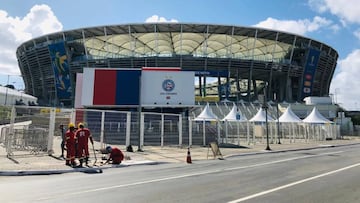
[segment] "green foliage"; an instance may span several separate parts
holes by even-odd
[[[360,125],[360,115],[354,115],[356,116],[352,116],[351,119],[354,125]]]

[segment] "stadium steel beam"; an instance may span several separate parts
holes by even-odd
[[[48,87],[46,87],[45,82],[44,83],[45,79],[45,78],[41,69],[41,66],[38,54],[40,53],[36,52],[35,55],[36,60],[37,64],[38,73],[39,73],[41,78],[40,82],[42,87],[42,90],[41,95],[44,97],[46,97],[46,94],[44,93],[48,92]],[[36,43],[37,42],[33,41],[33,46],[36,47]],[[34,88],[37,89],[38,91],[38,88]],[[34,71],[33,69],[32,71]],[[47,39],[48,41],[48,38]]]
[[[181,24],[180,27],[180,52],[181,53],[182,53],[182,48],[183,36],[183,24]],[[183,64],[183,59],[182,55],[183,54],[180,54],[180,65],[181,69]],[[176,53],[174,43],[173,46],[173,51],[174,55]],[[173,37],[171,37],[172,42],[173,44]]]
[[[248,92],[247,94],[249,103],[251,100],[251,83],[253,79],[252,80],[253,75],[254,61],[254,53],[256,44],[258,29],[256,29],[255,32],[254,40],[253,44],[252,53],[251,52],[252,58],[251,63],[249,71],[248,84]],[[257,87],[253,87],[254,94],[256,92],[255,89]],[[258,95],[255,95],[255,99],[256,97]],[[246,45],[248,46],[248,44]],[[248,49],[248,47],[246,48]],[[249,36],[248,37],[249,39]]]
[[[269,92],[272,92],[273,90],[273,81],[272,83],[273,79],[273,69],[272,65],[274,61],[274,55],[275,49],[277,45],[279,34],[279,32],[276,32],[276,35],[274,44],[273,49],[271,55],[272,56],[271,61],[270,71],[269,84]],[[266,66],[268,66],[268,63],[266,63]],[[271,97],[272,98],[273,98],[272,94]],[[276,92],[276,89],[275,90]]]
[[[85,36],[84,29],[82,29],[82,36],[83,44],[85,52],[86,58],[87,60],[88,58],[88,52],[87,48],[85,44],[86,40]],[[86,59],[86,66],[89,67],[88,59],[87,61]]]
[[[236,91],[237,89],[236,94],[236,99],[238,104],[239,100],[239,96],[241,96],[240,93],[240,86],[239,77],[240,79],[239,71],[240,70],[236,69]]]
[[[286,92],[285,97],[287,101],[292,101],[292,94],[291,89],[292,91],[292,85],[290,77],[290,72],[292,68],[291,64],[292,62],[295,46],[296,44],[297,36],[294,36],[294,38],[293,42],[290,56],[289,61],[288,68],[289,68],[287,73],[286,82],[287,80],[286,85]]]
[[[25,77],[25,81],[24,82],[26,87],[24,88],[29,91],[26,91],[27,94],[35,95],[35,91],[34,86],[35,88],[34,80],[35,76],[34,78],[31,69],[30,71],[29,59],[27,54],[24,54],[24,58],[26,59],[26,64],[24,69],[24,71],[26,67],[27,71],[28,72],[30,77],[25,76],[27,75],[22,76]],[[30,88],[28,86],[30,82],[31,84],[31,91],[30,93]],[[25,49],[25,45],[24,48],[22,49]]]

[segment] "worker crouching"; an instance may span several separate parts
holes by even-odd
[[[107,160],[104,164],[110,163],[118,165],[119,164],[123,161],[124,157],[124,155],[121,150],[116,147],[107,146],[106,149],[107,153],[109,153],[109,156]]]

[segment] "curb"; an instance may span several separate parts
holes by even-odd
[[[19,171],[0,171],[0,176],[18,176],[37,175],[46,175],[59,174],[75,172],[92,173],[101,173],[103,172],[101,168],[72,168],[74,169],[55,170],[37,170]]]
[[[81,168],[74,168],[58,170],[29,170],[9,171],[0,171],[0,176],[17,176],[38,175],[51,175],[78,172],[88,173],[90,174],[103,173],[104,168],[105,169],[114,168],[119,168],[132,166],[139,165],[155,165],[160,164],[160,162],[144,160],[145,161],[140,161],[129,163],[124,162],[120,165],[116,165],[100,166],[92,168],[85,168],[87,167]]]

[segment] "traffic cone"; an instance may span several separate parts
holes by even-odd
[[[190,148],[188,148],[187,157],[186,162],[190,164],[192,163],[190,152]]]

